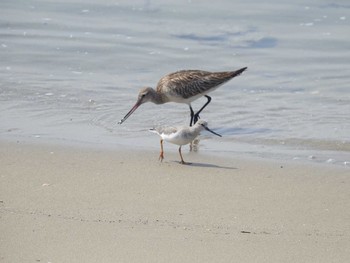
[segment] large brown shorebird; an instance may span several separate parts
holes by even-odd
[[[199,115],[203,110],[211,101],[211,97],[206,94],[213,91],[223,84],[240,74],[248,68],[245,67],[235,71],[221,72],[212,72],[197,70],[183,70],[168,74],[160,79],[155,90],[149,87],[142,88],[139,92],[137,102],[125,116],[125,117],[117,123],[121,124],[142,104],[149,101],[158,104],[163,104],[169,102],[183,103],[188,104],[191,112],[190,127],[198,121]],[[207,101],[195,114],[190,103],[203,96],[207,97]]]

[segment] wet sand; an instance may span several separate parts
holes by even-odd
[[[343,167],[248,159],[232,156],[228,159],[183,151],[185,160],[194,163],[189,166],[179,165],[176,147],[165,152],[165,162],[159,163],[157,159],[159,152],[118,149],[114,151],[23,142],[4,142],[0,143],[0,252],[0,262],[229,262],[350,262],[350,169]]]

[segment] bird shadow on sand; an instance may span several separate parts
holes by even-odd
[[[172,161],[172,162],[183,166],[194,167],[212,168],[223,169],[235,170],[239,168],[234,167],[224,166],[223,166],[207,163],[202,163],[190,162],[186,164],[182,164],[178,161]]]

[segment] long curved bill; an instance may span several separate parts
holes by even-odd
[[[137,108],[141,105],[141,101],[137,101],[136,103],[131,109],[118,123],[118,124],[122,124]]]
[[[202,125],[205,129],[215,135],[217,135],[217,136],[221,137],[223,136],[213,131],[207,127],[203,125]]]

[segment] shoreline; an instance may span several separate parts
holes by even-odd
[[[317,165],[333,167],[339,167],[350,168],[350,156],[347,148],[337,151],[318,148],[304,148],[288,145],[250,144],[243,141],[237,141],[232,150],[225,149],[225,141],[212,140],[202,136],[203,142],[200,142],[198,153],[204,156],[222,159],[229,159],[234,160],[238,158],[245,160],[254,160],[270,162],[290,163],[294,164]],[[1,138],[0,142],[15,142],[36,145],[45,145],[57,147],[78,148],[90,150],[101,150],[112,151],[128,150],[132,146],[136,151],[143,152],[154,152],[159,150],[159,137],[154,134],[145,138],[125,138],[121,139],[117,137],[112,137],[112,139],[99,141],[95,140],[82,140],[70,138],[53,138],[37,135],[27,136],[17,136],[19,135],[9,136],[8,135]],[[166,152],[174,153],[177,152],[177,146],[169,143],[165,143]],[[187,146],[183,146],[184,151]],[[189,150],[187,153],[191,153]]]
[[[109,150],[0,141],[0,161],[1,187],[0,191],[1,233],[0,245],[1,255],[0,261],[9,262],[169,262],[229,262],[233,260],[248,262],[345,262],[349,260],[350,234],[350,202],[349,196],[350,182],[347,168],[258,160],[218,158],[201,154],[186,154],[186,161],[191,161],[194,165],[179,165],[177,152],[167,152],[163,164],[157,161],[158,151]]]

